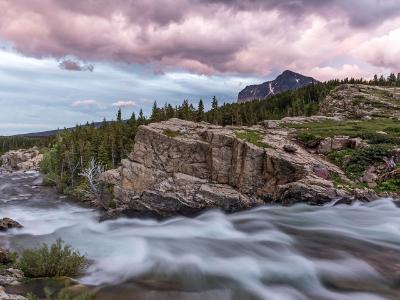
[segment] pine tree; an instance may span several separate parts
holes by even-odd
[[[199,122],[204,121],[204,106],[203,101],[204,100],[200,99],[198,105],[197,114],[197,118],[195,119]]]
[[[122,120],[122,115],[121,108],[119,108],[117,114],[117,122],[121,122]]]
[[[141,110],[140,108],[138,120],[137,121],[138,125],[144,125],[145,123],[145,118],[143,112],[142,108]]]
[[[157,103],[158,102],[154,101],[152,109],[152,112],[150,118],[152,122],[158,122],[159,120],[159,108],[157,107]]]

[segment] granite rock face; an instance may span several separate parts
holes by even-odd
[[[9,170],[18,171],[39,170],[40,163],[43,159],[43,155],[39,151],[38,147],[34,147],[29,149],[23,149],[10,151],[1,156],[2,167]]]
[[[232,212],[268,203],[278,203],[289,204],[297,202],[307,202],[321,204],[340,197],[349,197],[344,191],[337,190],[328,178],[330,173],[344,178],[342,171],[318,155],[311,154],[291,139],[290,129],[278,128],[267,129],[263,126],[243,127],[222,127],[204,123],[197,123],[175,119],[171,119],[167,121],[140,127],[135,138],[134,148],[128,159],[122,160],[122,166],[116,170],[107,171],[102,177],[104,181],[114,185],[114,196],[117,209],[164,217],[179,214],[192,214],[208,208],[220,208],[228,212]],[[256,133],[261,136],[264,147],[260,147],[237,137],[239,132]],[[321,169],[325,175],[321,176]]]

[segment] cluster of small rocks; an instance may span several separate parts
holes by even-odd
[[[19,285],[21,280],[24,276],[23,272],[20,270],[12,268],[7,268],[0,271],[0,300],[26,300],[26,298],[22,296],[18,295],[12,294],[7,293],[5,287]],[[14,228],[20,228],[23,226],[15,221],[9,218],[0,219],[0,230],[3,231]],[[12,254],[7,250],[0,248],[0,265],[6,266],[13,262]]]

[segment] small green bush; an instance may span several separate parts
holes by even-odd
[[[399,193],[400,191],[400,179],[390,179],[379,184],[377,188],[378,191],[385,192],[395,192]]]
[[[373,145],[367,148],[355,150],[356,149],[348,149],[337,151],[330,152],[328,156],[330,160],[344,170],[347,176],[352,179],[358,179],[366,169],[369,166],[383,161],[383,157],[388,156],[392,146],[383,144],[381,145]]]
[[[60,238],[58,241],[49,247],[46,245],[36,249],[29,249],[22,252],[20,259],[17,264],[17,267],[23,271],[26,277],[34,278],[43,277],[55,277],[66,276],[70,277],[78,275],[82,272],[87,265],[87,261],[85,257],[81,255],[78,251],[73,250],[69,245],[64,245],[63,241]]]
[[[304,131],[300,131],[296,136],[297,140],[298,140],[304,143],[307,147],[312,148],[317,147],[320,143],[322,139],[322,138],[313,134]]]

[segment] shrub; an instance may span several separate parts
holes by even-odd
[[[63,241],[60,238],[58,241],[49,247],[46,245],[36,249],[29,249],[22,252],[21,257],[16,266],[23,271],[26,277],[36,278],[39,277],[51,277],[68,276],[70,277],[78,275],[87,265],[87,259],[77,251],[73,250],[69,245],[64,245]]]
[[[301,141],[302,142],[309,148],[313,148],[317,147],[320,143],[322,139],[322,138],[313,134],[304,131],[300,131],[296,136],[297,140]]]
[[[390,179],[379,184],[377,188],[378,191],[385,192],[400,192],[400,179]]]
[[[367,148],[355,150],[356,149],[349,149],[331,152],[328,156],[333,163],[344,169],[344,170],[349,177],[353,179],[358,179],[362,174],[368,166],[372,165],[378,162],[383,162],[383,157],[388,156],[391,148],[389,145],[373,145]]]

